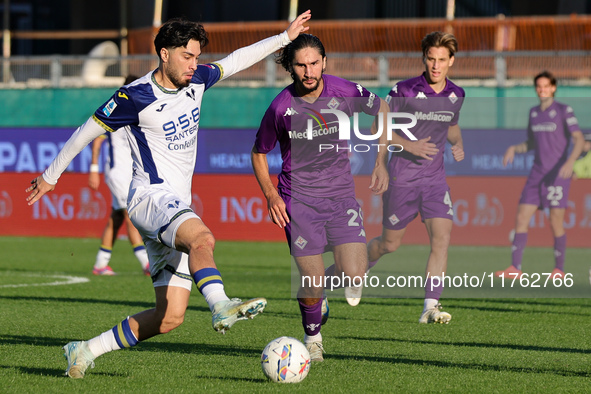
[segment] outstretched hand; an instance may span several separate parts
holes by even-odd
[[[51,185],[45,181],[42,174],[31,181],[31,184],[25,191],[30,193],[26,200],[28,203],[28,205],[33,205],[37,201],[45,194],[55,189],[55,185]]]
[[[298,16],[289,26],[286,30],[287,34],[288,32],[289,39],[293,41],[299,34],[305,32],[310,28],[307,26],[303,26],[303,24],[310,20],[311,16],[311,11],[307,10]]]

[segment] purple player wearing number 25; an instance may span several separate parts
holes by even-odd
[[[583,151],[585,141],[572,108],[554,100],[557,84],[555,77],[545,70],[534,78],[534,85],[541,104],[530,109],[527,134],[528,138],[524,143],[510,146],[506,151],[503,162],[505,166],[512,162],[516,153],[525,153],[530,150],[534,150],[534,163],[522,192],[518,207],[514,235],[512,242],[512,265],[501,271],[497,271],[494,275],[512,278],[522,277],[521,265],[523,252],[526,245],[530,220],[537,209],[550,209],[550,223],[554,239],[555,268],[552,273],[552,277],[563,277],[566,247],[566,233],[564,227],[564,220],[574,163]],[[574,144],[569,155],[571,139]]]

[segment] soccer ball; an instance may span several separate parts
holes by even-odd
[[[272,382],[287,383],[296,383],[302,381],[308,374],[310,367],[310,355],[304,344],[292,337],[283,336],[275,339],[268,343],[261,355],[261,365],[264,373]]]

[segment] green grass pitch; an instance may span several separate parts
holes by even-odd
[[[120,240],[115,246],[111,265],[118,275],[114,277],[94,277],[91,272],[99,241],[95,239],[71,239],[0,237],[0,393],[120,393],[269,392],[287,391],[312,392],[591,392],[591,288],[588,277],[590,262],[588,249],[568,249],[566,270],[574,273],[581,297],[545,298],[505,298],[498,296],[466,297],[442,298],[443,306],[454,317],[449,325],[419,325],[417,321],[422,308],[422,298],[364,298],[357,307],[350,307],[341,297],[330,298],[330,318],[322,330],[326,352],[324,363],[313,364],[307,378],[299,384],[281,385],[267,381],[260,368],[260,352],[271,339],[285,335],[303,338],[298,302],[292,298],[288,249],[283,243],[217,242],[215,254],[229,297],[267,297],[268,305],[264,313],[253,320],[239,322],[225,335],[214,332],[211,326],[211,313],[199,292],[194,288],[184,323],[174,331],[148,340],[131,349],[113,352],[100,357],[82,381],[63,377],[66,364],[61,347],[71,340],[88,339],[109,329],[126,317],[153,306],[154,297],[150,279],[143,275],[127,241]],[[451,247],[449,255],[449,269],[459,272],[503,269],[509,264],[510,248]],[[380,261],[374,272],[380,273],[380,264],[395,266],[402,274],[410,264],[422,272],[428,253],[428,247],[407,245]],[[545,272],[552,269],[552,249],[531,247],[524,252],[524,270],[537,264]],[[66,277],[88,278],[88,282],[54,285],[50,283],[67,281]]]

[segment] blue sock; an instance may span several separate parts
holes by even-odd
[[[204,297],[210,308],[213,312],[213,306],[218,302],[229,299],[225,293],[223,283],[220,272],[215,268],[203,268],[194,273],[193,278],[199,290]]]

